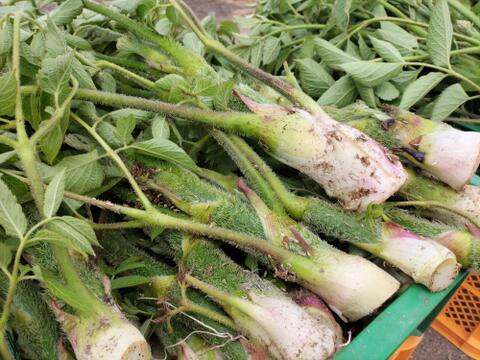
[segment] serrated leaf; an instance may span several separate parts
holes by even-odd
[[[5,231],[7,235],[16,237],[21,238],[25,232],[27,228],[27,220],[20,205],[19,204],[15,196],[8,187],[2,179],[0,179],[0,226],[2,226]]]
[[[442,73],[436,72],[432,72],[420,77],[409,85],[406,88],[400,102],[399,107],[404,109],[408,109],[416,104],[419,100],[423,99],[428,92],[429,92],[443,80],[447,75]]]
[[[157,115],[152,121],[152,134],[154,138],[165,139],[169,139],[170,135],[170,128],[168,123],[165,117],[161,115]]]
[[[183,149],[171,141],[164,139],[155,138],[150,140],[149,140],[132,144],[130,148],[139,153],[157,158],[180,165],[188,169],[192,169],[196,168],[195,162],[189,157]]]
[[[65,216],[51,221],[46,225],[47,229],[54,231],[72,241],[85,251],[86,253],[93,254],[93,249],[91,249],[91,245],[100,246],[97,239],[94,231],[88,223],[83,220],[69,216]]]
[[[116,121],[116,134],[117,136],[123,144],[127,144],[131,142],[133,140],[132,133],[135,128],[136,124],[136,120],[132,115],[120,118]]]
[[[34,246],[40,243],[46,243],[54,245],[63,247],[77,252],[83,256],[94,255],[93,247],[88,243],[79,243],[64,235],[55,231],[47,229],[42,229],[35,234],[33,238],[28,241],[28,246]]]
[[[277,59],[281,49],[281,43],[280,38],[274,37],[270,37],[265,40],[263,47],[263,59],[262,61],[264,65],[267,65],[271,63]]]
[[[71,156],[63,158],[54,168],[58,171],[65,169],[65,188],[76,193],[83,194],[95,189],[101,186],[104,178],[104,175],[102,167],[97,159],[98,155],[97,151],[93,151],[85,154]]]
[[[383,82],[391,79],[398,75],[402,70],[402,63],[374,63],[363,61],[355,61],[357,62],[346,63],[339,65],[343,70],[352,76],[355,81],[364,86],[371,87],[378,85]]]
[[[70,109],[67,110],[61,119],[59,124],[49,131],[49,132],[45,137],[40,140],[40,146],[42,151],[45,155],[47,161],[51,164],[55,159],[58,154],[63,143],[64,137],[69,124],[70,118]]]
[[[250,61],[252,65],[258,67],[261,65],[262,57],[262,50],[263,44],[261,43],[256,43],[255,45],[251,47],[250,52]]]
[[[439,96],[435,101],[432,112],[431,120],[436,121],[441,121],[448,117],[452,113],[456,110],[464,103],[469,99],[469,97],[464,90],[460,84],[455,84],[446,88]]]
[[[453,27],[451,21],[448,3],[447,0],[437,0],[430,16],[430,20],[428,28],[427,43],[427,48],[433,63],[438,66],[448,67],[450,62],[450,52],[452,43],[453,31]]]
[[[63,199],[63,195],[65,186],[65,171],[63,170],[55,176],[50,183],[47,188],[45,194],[44,211],[44,215],[48,218],[54,216],[58,210],[60,206]]]
[[[93,51],[92,47],[88,41],[78,36],[67,33],[64,34],[67,43],[71,48],[80,50],[89,51]]]
[[[67,0],[50,13],[49,12],[49,16],[57,26],[68,24],[82,12],[83,5],[81,0]]]
[[[79,60],[75,58],[74,58],[72,62],[72,73],[75,78],[79,83],[79,87],[82,88],[96,90],[96,87],[89,73],[86,69],[87,67],[81,64]]]
[[[10,71],[5,73],[0,76],[0,115],[11,115],[14,111],[16,103],[16,95],[17,87],[15,77],[13,71]]]
[[[196,53],[203,56],[205,49],[204,45],[193,32],[188,32],[190,33],[185,34],[183,38],[183,43],[186,48],[191,50]]]
[[[403,62],[402,56],[398,49],[388,42],[383,40],[378,39],[374,37],[370,36],[370,40],[374,48],[378,55],[388,62]]]
[[[105,121],[100,123],[97,127],[97,131],[102,138],[106,141],[108,145],[115,149],[123,146],[124,144],[120,139],[117,134],[117,128],[113,125],[110,123]]]
[[[129,287],[133,287],[149,283],[151,279],[147,277],[136,275],[129,275],[131,276],[126,276],[118,278],[113,279],[111,282],[111,286],[112,290],[120,289]]]
[[[316,38],[315,43],[318,53],[324,62],[331,66],[337,66],[341,64],[355,62],[359,60],[355,57],[348,54],[331,43],[325,40],[320,38]]]
[[[42,64],[38,74],[39,86],[46,92],[52,94],[58,94],[63,91],[69,82],[72,71],[73,52],[66,54],[60,55],[53,58],[47,58],[42,61]]]
[[[355,84],[351,76],[346,75],[338,80],[319,98],[318,103],[323,106],[324,105],[334,105],[341,108],[350,104],[357,98],[357,92]]]
[[[331,75],[318,63],[312,59],[307,58],[303,59],[300,59],[296,61],[298,65],[300,81],[303,90],[309,94],[310,96],[317,97],[326,91],[329,87],[333,85],[335,81]]]
[[[375,88],[375,94],[381,99],[385,101],[391,101],[399,97],[400,93],[398,89],[390,82],[383,82]]]
[[[175,74],[170,74],[161,78],[155,82],[155,86],[164,91],[170,91],[174,88],[179,88],[183,90],[188,90],[190,87],[189,83],[187,82],[185,78],[179,75]]]
[[[12,253],[11,249],[5,244],[6,243],[0,242],[0,266],[4,267],[5,269],[8,268],[8,267],[12,260]]]
[[[226,81],[222,82],[224,83],[219,84],[218,90],[214,96],[213,99],[213,105],[216,110],[220,110],[224,111],[228,110],[229,103],[231,98],[232,98],[233,92],[234,82],[233,80],[230,80]]]

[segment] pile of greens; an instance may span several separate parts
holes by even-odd
[[[461,268],[480,270],[480,188],[469,184],[480,162],[480,133],[463,131],[440,121],[452,115],[473,119],[480,83],[473,75],[479,42],[476,10],[454,0],[431,3],[376,2],[261,1],[255,16],[239,24],[250,28],[250,35],[243,35],[233,20],[217,24],[213,15],[200,21],[181,0],[117,0],[102,4],[88,0],[44,1],[14,1],[0,8],[0,356],[5,359],[239,359],[329,359],[344,346],[347,332],[356,335],[405,287],[414,281],[435,292],[449,287]]]

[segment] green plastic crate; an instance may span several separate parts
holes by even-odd
[[[446,303],[465,279],[468,273],[463,270],[449,288],[437,293],[432,293],[422,285],[414,284],[407,289],[384,310],[342,350],[335,356],[334,360],[387,360],[407,338],[418,329],[422,332],[428,327]],[[471,183],[480,187],[480,176],[475,176]],[[468,129],[480,131],[480,125]]]

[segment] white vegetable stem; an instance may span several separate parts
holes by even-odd
[[[381,145],[377,143],[355,128],[337,122],[320,109],[314,115],[298,108],[285,108],[277,105],[256,103],[244,96],[240,96],[249,109],[261,116],[264,120],[268,129],[264,142],[269,145],[272,154],[286,164],[309,176],[323,187],[329,196],[338,199],[344,208],[354,210],[365,210],[369,204],[381,204],[397,191],[407,178],[400,161]]]
[[[469,183],[479,166],[480,162],[480,132],[474,132],[462,131],[444,123],[440,123],[425,119],[408,112],[404,112],[400,110],[390,109],[396,120],[389,131],[392,131],[405,147],[409,147],[422,154],[423,158],[421,162],[424,170],[455,189],[459,190]]]
[[[413,278],[415,282],[423,284],[432,291],[440,291],[448,287],[458,274],[460,267],[453,252],[440,244],[430,239],[422,237],[402,228],[393,222],[389,221],[383,224],[382,242],[371,244],[356,244],[361,248],[389,262]]]

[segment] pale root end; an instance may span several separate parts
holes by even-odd
[[[434,131],[422,137],[419,146],[419,150],[425,153],[425,159],[423,163],[426,171],[453,188],[460,191],[467,184],[468,184],[478,168],[480,163],[480,133],[476,132],[468,132],[455,129],[448,125],[442,124],[437,127]]]
[[[452,283],[458,274],[460,269],[460,266],[454,258],[450,258],[445,260],[438,265],[431,278],[431,283],[429,289],[434,292],[442,291],[452,284]]]
[[[463,189],[457,192],[452,191],[448,193],[446,197],[442,198],[426,198],[423,200],[431,200],[443,202],[453,208],[460,210],[468,215],[478,223],[480,223],[480,186],[466,185]],[[451,211],[435,207],[431,207],[426,211],[430,216],[450,224],[461,226],[463,226],[470,221],[464,217],[456,214]]]
[[[88,336],[90,332],[84,332],[77,337],[74,349],[78,360],[151,360],[150,347],[141,333],[135,326],[124,320],[120,320],[104,326],[103,328],[101,324],[97,324],[97,329]]]
[[[312,260],[316,261],[314,266],[299,259],[292,267],[296,272],[298,278],[301,273],[301,284],[319,296],[327,303],[331,310],[341,317],[345,321],[356,321],[374,312],[398,290],[400,285],[398,281],[388,273],[364,258],[336,251],[322,254],[321,259],[318,255]]]
[[[383,241],[379,244],[361,246],[366,250],[369,251],[397,267],[412,278],[416,282],[424,285],[432,291],[439,291],[449,286],[453,281],[458,273],[460,267],[453,252],[444,246],[430,239],[422,237],[402,228],[393,222],[385,222],[383,228]]]

